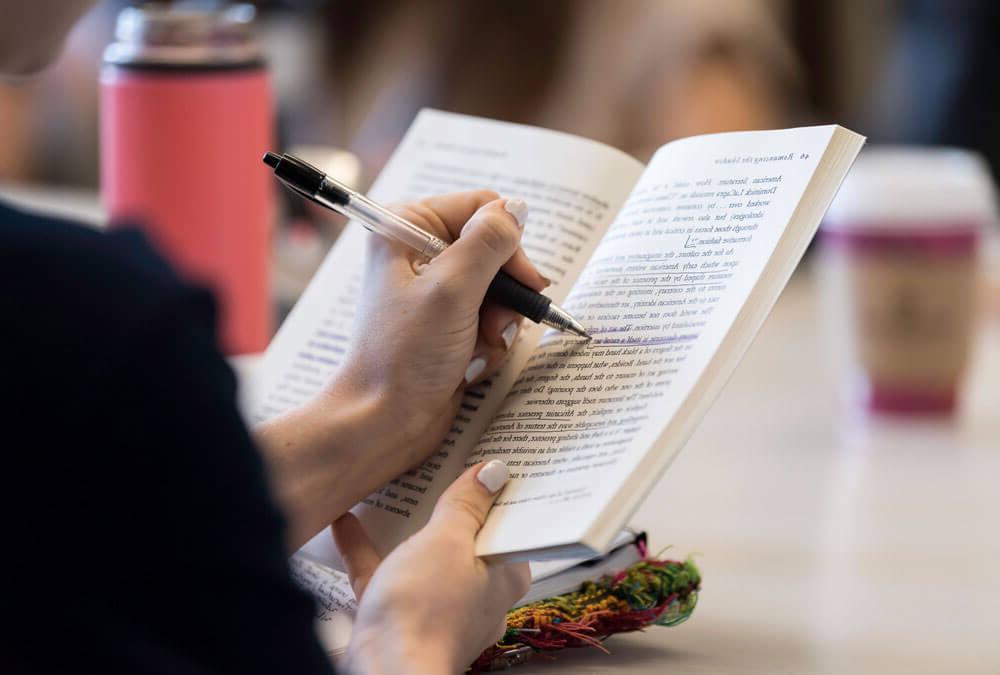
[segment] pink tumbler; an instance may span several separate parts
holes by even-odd
[[[223,11],[153,7],[124,9],[117,20],[116,41],[107,48],[101,79],[101,173],[103,200],[112,223],[142,226],[160,252],[189,280],[211,287],[220,303],[220,346],[227,355],[262,351],[270,339],[269,246],[273,212],[273,179],[260,168],[260,155],[272,145],[272,101],[268,72],[259,46],[252,34],[253,7],[238,4]]]

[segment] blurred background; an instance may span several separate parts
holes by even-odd
[[[347,150],[351,155],[337,155],[341,174],[363,189],[373,180],[419,109],[425,106],[559,129],[612,144],[645,161],[665,141],[698,133],[836,122],[868,135],[870,141],[960,146],[982,152],[995,174],[1000,160],[1000,124],[992,81],[1000,53],[996,39],[1000,8],[986,0],[821,0],[806,2],[774,0],[546,0],[369,0],[275,0],[256,3],[259,24],[276,87],[278,133],[281,147]],[[85,197],[98,189],[98,78],[102,51],[113,38],[115,17],[122,8],[140,3],[104,0],[75,29],[59,62],[38,79],[0,84],[0,185],[60,187],[67,199],[78,193]],[[317,227],[313,219],[284,218],[277,234],[275,279],[280,312],[288,309],[339,230],[336,218]]]
[[[359,155],[366,178],[375,175],[420,107],[426,106],[560,129],[610,143],[644,159],[665,141],[695,133],[836,121],[867,134],[872,142],[895,141],[958,145],[983,151],[995,170],[1000,159],[1000,119],[995,113],[996,88],[991,86],[1000,51],[996,39],[1000,8],[986,0],[822,0],[807,2],[752,0],[547,0],[407,0],[288,0],[255,3],[278,91],[280,133],[286,144],[320,143],[347,149]],[[59,63],[40,78],[24,83],[0,83],[0,181],[97,188],[97,80],[102,50],[111,40],[117,11],[133,3],[105,0],[77,27]]]
[[[291,148],[362,190],[370,185],[420,108],[429,107],[564,130],[617,146],[644,161],[663,143],[692,134],[837,122],[866,135],[870,146],[885,144],[956,147],[977,152],[994,177],[1000,170],[1000,102],[993,82],[1000,59],[1000,5],[984,0],[629,0],[504,0],[269,0],[256,3],[256,31],[263,44],[274,85],[278,147]],[[94,221],[104,218],[95,197],[99,188],[99,76],[103,50],[114,38],[115,19],[124,8],[144,3],[102,0],[76,28],[56,65],[30,81],[0,81],[0,185],[8,195],[39,197],[50,206]],[[344,224],[337,216],[318,212],[281,190],[282,213],[272,238],[271,280],[278,320],[290,309]],[[1000,312],[1000,260],[995,222],[988,224],[983,246],[984,306]],[[212,7],[226,3],[190,0],[160,5]]]

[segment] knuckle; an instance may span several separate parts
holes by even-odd
[[[455,237],[451,233],[449,225],[434,206],[433,198],[428,198],[419,201],[404,203],[393,210],[396,214],[447,242],[453,241]]]
[[[526,594],[530,588],[531,584],[531,574],[530,569],[527,564],[518,564],[510,566],[510,572],[512,592],[519,598]]]
[[[424,224],[437,230],[447,230],[441,217],[428,200],[422,200],[422,201],[409,205],[407,211],[410,220]]]
[[[408,217],[415,208],[416,204],[413,202],[393,202],[386,205],[386,208],[390,211],[402,217]]]
[[[481,525],[485,517],[485,510],[478,504],[474,500],[464,496],[457,496],[452,498],[452,510],[462,518],[468,518],[472,520],[476,523],[477,527]]]
[[[480,240],[492,253],[506,257],[510,257],[516,249],[519,241],[517,230],[507,221],[508,219],[498,214],[491,213],[484,215],[476,229]]]
[[[485,202],[494,201],[501,198],[500,197],[499,193],[493,190],[489,189],[479,189],[475,194],[481,201]]]
[[[420,200],[422,201],[397,203],[387,208],[395,214],[424,228],[431,228],[435,229],[440,222],[440,218],[431,205],[425,200]]]

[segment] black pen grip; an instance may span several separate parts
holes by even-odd
[[[520,313],[538,324],[545,316],[551,303],[551,299],[523,284],[501,270],[496,275],[487,290],[487,297],[496,302]]]

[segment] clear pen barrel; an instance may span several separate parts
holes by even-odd
[[[351,195],[349,201],[342,207],[342,211],[347,215],[360,221],[368,227],[383,235],[399,241],[429,257],[433,258],[442,252],[447,245],[441,240],[424,232],[398,215],[359,195]]]

